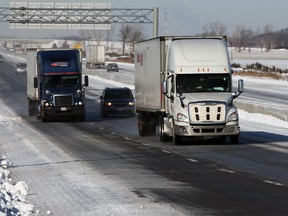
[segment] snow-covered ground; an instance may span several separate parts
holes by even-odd
[[[9,151],[13,151],[14,145],[8,146],[13,143],[19,142],[19,137],[15,136],[9,136],[9,134],[14,134],[19,130],[34,130],[27,127],[21,117],[12,111],[0,98],[0,128],[1,126],[0,135],[2,140],[0,148],[1,155],[0,158],[0,215],[38,215],[53,214],[53,209],[46,209],[46,212],[41,212],[37,209],[34,209],[33,204],[30,204],[26,194],[29,194],[29,185],[27,186],[25,182],[20,179],[13,179],[13,174],[10,170],[14,163],[9,161]],[[269,129],[270,132],[273,127],[273,132],[280,134],[287,133],[288,129],[288,122],[280,120],[272,116],[254,113],[249,113],[243,110],[240,110],[240,117],[242,122],[244,122],[245,126],[258,125],[262,130]],[[287,58],[287,52],[283,50],[282,55],[284,56],[277,58],[271,57],[271,59],[267,59],[255,54],[254,60],[258,60],[262,59],[264,64],[269,61],[273,61],[273,65],[277,66],[279,60],[281,60],[281,66],[288,68],[288,65],[282,65],[282,60]],[[250,59],[250,53],[246,53],[246,55],[236,57],[235,53],[234,58],[235,62],[243,61],[244,62]],[[254,82],[265,83],[268,85],[272,81],[265,79],[258,79]],[[94,76],[90,76],[90,79],[95,80],[104,79]],[[286,86],[287,86],[287,81],[278,81],[280,82]],[[13,61],[13,57],[9,56],[9,60]],[[130,67],[124,64],[123,63],[122,67]],[[117,85],[117,82],[113,81],[108,82],[112,82]],[[47,199],[51,199],[51,197],[47,197]],[[277,55],[281,56],[278,52]],[[132,88],[134,86],[128,86]],[[284,91],[288,88],[282,90]]]

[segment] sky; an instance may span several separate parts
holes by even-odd
[[[212,22],[218,22],[224,24],[227,28],[227,34],[231,36],[236,26],[243,26],[251,29],[255,31],[261,31],[265,25],[271,25],[275,31],[285,28],[288,28],[288,23],[285,21],[288,20],[288,15],[287,11],[288,5],[288,0],[267,1],[259,0],[243,0],[239,1],[223,0],[203,0],[199,1],[187,0],[104,0],[84,0],[81,2],[111,3],[113,8],[130,9],[136,8],[139,9],[151,9],[158,6],[160,15],[159,20],[159,35],[193,35],[202,33],[204,26]],[[21,30],[9,29],[8,23],[0,23],[1,30],[0,35],[21,36],[25,37],[29,36],[34,37],[41,37],[49,35],[62,35],[77,34],[77,31],[68,30]],[[149,24],[145,24],[145,30],[147,31],[148,37],[152,35],[153,26]],[[1,0],[0,7],[9,7],[9,0]],[[80,2],[82,0],[69,0],[67,1],[59,1],[60,2]],[[57,1],[45,0],[39,0],[38,2],[57,2]],[[20,2],[24,0],[19,0],[16,2]]]

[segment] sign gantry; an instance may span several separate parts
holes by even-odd
[[[148,9],[112,9],[110,3],[74,3],[68,2],[64,3],[58,2],[11,2],[9,8],[0,7],[0,22],[10,22],[10,28],[25,29],[110,29],[110,25],[113,23],[142,23],[153,24],[153,35],[158,36],[158,8]]]

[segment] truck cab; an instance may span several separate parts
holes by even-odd
[[[226,47],[226,40],[222,39],[212,39],[201,38],[192,40],[186,39],[170,41],[169,47],[169,52],[167,56],[166,65],[167,70],[165,74],[166,86],[167,91],[165,105],[168,110],[167,121],[170,129],[165,131],[172,135],[174,143],[180,143],[183,136],[199,137],[229,137],[231,143],[238,143],[240,130],[238,119],[237,107],[233,104],[233,100],[243,92],[243,80],[239,81],[239,93],[233,92],[232,81],[232,72]]]
[[[76,119],[80,121],[84,121],[86,112],[85,107],[85,97],[84,88],[88,86],[88,76],[85,76],[84,82],[82,85],[82,64],[79,50],[75,49],[60,50],[54,49],[41,50],[37,51],[35,68],[36,72],[36,76],[34,77],[33,84],[36,91],[37,99],[37,117],[44,121],[48,120],[55,117],[68,117],[72,119]]]

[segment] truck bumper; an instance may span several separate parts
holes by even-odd
[[[175,125],[175,131],[176,135],[181,136],[187,136],[216,137],[224,136],[237,135],[240,133],[240,128],[238,122],[227,122],[226,124],[216,125],[189,125],[178,122],[179,123]]]
[[[45,118],[58,117],[73,117],[73,116],[77,117],[84,116],[85,114],[85,107],[83,106],[70,106],[66,107],[43,107],[42,110],[41,116],[45,116]]]

